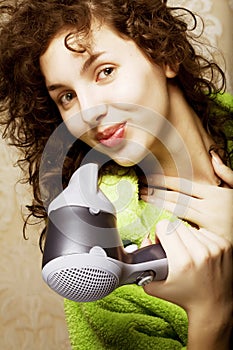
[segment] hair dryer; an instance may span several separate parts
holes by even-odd
[[[126,253],[118,231],[116,227],[116,215],[114,206],[98,187],[98,165],[93,162],[80,166],[72,176],[66,189],[57,196],[50,204],[48,210],[48,223],[42,265],[42,274],[43,278],[50,288],[65,298],[79,302],[86,302],[98,300],[109,294],[118,287],[127,284],[137,283],[139,285],[144,285],[154,280],[161,280],[166,279],[168,271],[167,260],[164,250],[160,244],[154,244],[137,250],[131,253]]]

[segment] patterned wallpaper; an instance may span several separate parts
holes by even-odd
[[[0,265],[0,276],[1,280],[0,287],[0,341],[2,350],[70,350],[68,336],[63,313],[63,300],[46,286],[41,277],[41,254],[38,248],[38,228],[33,227],[29,233],[30,239],[25,241],[22,236],[22,222],[21,208],[27,201],[30,195],[28,190],[22,185],[15,185],[19,175],[19,170],[12,166],[16,155],[4,142],[0,140],[0,157],[1,161],[0,176]],[[205,31],[207,37],[211,40],[211,44],[219,48],[225,56],[228,81],[228,91],[233,92],[233,76],[230,70],[233,64],[232,45],[232,34],[233,0],[194,0],[190,1],[184,0],[170,0],[169,3],[176,5],[187,6],[203,16],[207,24]]]

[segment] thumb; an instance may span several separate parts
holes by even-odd
[[[169,301],[169,297],[166,292],[166,281],[153,281],[143,286],[144,292],[151,296],[160,298],[165,299]]]

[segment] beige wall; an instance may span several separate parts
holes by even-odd
[[[12,150],[1,141],[0,144],[0,157],[1,161],[0,176],[0,278],[0,350],[13,350],[17,349],[22,350],[66,350],[70,349],[63,311],[63,299],[50,290],[42,280],[41,275],[41,254],[38,248],[38,237],[39,227],[31,229],[28,233],[30,239],[25,241],[22,236],[22,230],[23,222],[21,213],[21,209],[24,204],[29,203],[29,195],[22,185],[15,185],[16,181],[19,177],[19,170],[13,167],[13,159]]]
[[[233,14],[233,0],[168,0],[168,4],[175,6],[180,6],[187,7],[197,13],[201,15],[205,22],[204,35],[206,39],[210,44],[213,48],[217,48],[219,52],[217,56],[218,61],[222,68],[225,72],[227,77],[227,90],[233,94],[233,76],[232,72],[233,62],[233,20],[232,22]],[[224,60],[222,56],[222,55],[224,55]]]
[[[26,242],[22,237],[22,227],[21,208],[23,204],[27,203],[28,194],[25,189],[20,185],[15,186],[16,180],[19,176],[19,171],[13,167],[13,160],[15,156],[6,144],[0,141],[0,157],[1,161],[0,174],[0,276],[0,349],[5,350],[11,350],[15,349],[24,350],[69,350],[70,348],[64,317],[62,299],[50,290],[41,279],[41,256],[38,246],[38,228],[30,230],[30,239]],[[186,5],[203,15],[207,22],[206,34],[211,38],[213,43],[219,47],[226,56],[228,79],[228,90],[233,92],[233,77],[231,70],[233,65],[232,50],[232,34],[233,0],[195,0],[190,1],[184,0],[176,1],[169,0],[176,5]]]

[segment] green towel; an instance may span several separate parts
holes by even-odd
[[[73,350],[148,350],[168,350],[185,349],[187,342],[188,321],[185,311],[176,305],[155,297],[147,295],[140,286],[133,285],[121,286],[104,298],[95,302],[79,303],[68,300],[64,300],[65,312],[71,344]],[[122,239],[127,239],[139,245],[149,231],[153,240],[155,228],[158,221],[165,218],[173,220],[172,215],[138,199],[138,179],[133,169],[126,170],[116,166],[110,173],[102,176],[100,188],[113,203],[117,210],[117,217],[118,229]],[[219,96],[220,103],[232,110],[233,103],[231,95],[226,94]]]
[[[142,288],[135,285],[130,286],[124,286],[117,289],[115,291],[99,301],[86,303],[78,303],[71,301],[65,301],[65,308],[70,335],[72,349],[107,350],[115,349],[142,350],[148,349],[169,350],[184,349],[187,339],[187,318],[186,313],[182,309],[175,305],[154,297],[146,295]]]

